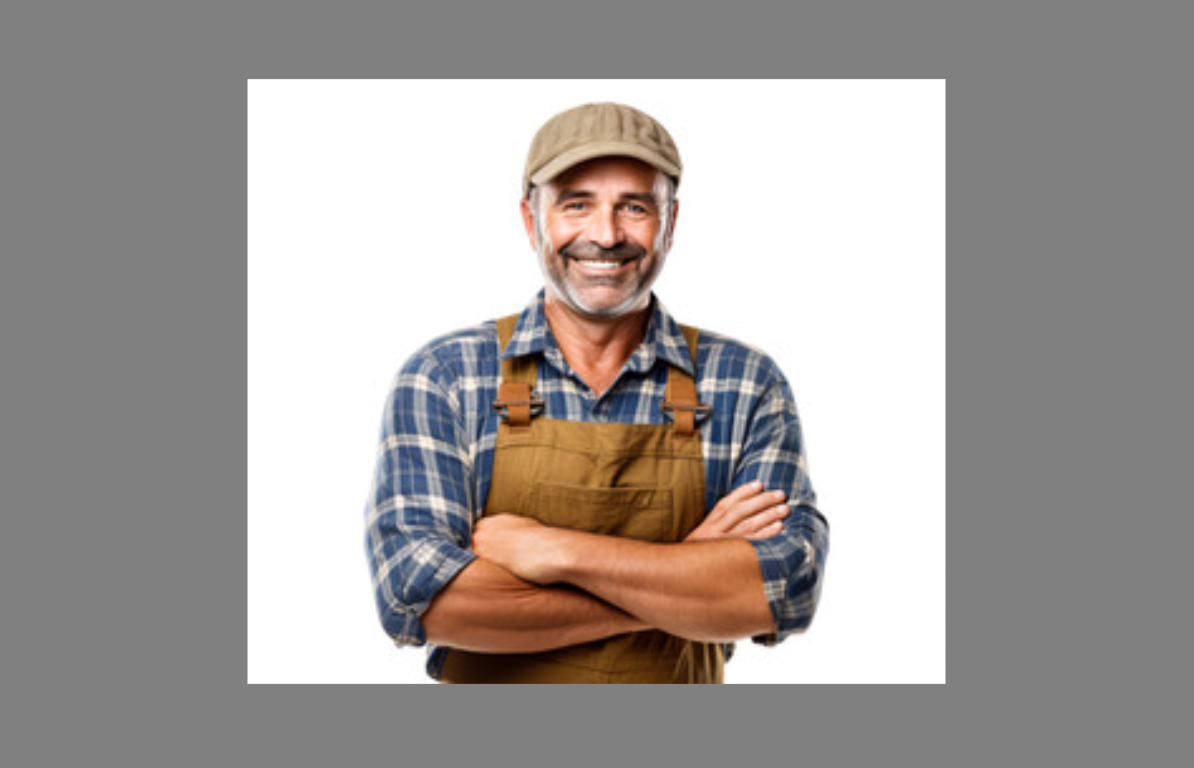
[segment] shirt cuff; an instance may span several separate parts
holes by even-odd
[[[434,542],[424,541],[416,545],[416,551],[403,561],[407,564],[405,574],[393,574],[395,594],[399,597],[387,603],[381,610],[383,627],[397,646],[423,646],[427,641],[421,618],[437,595],[468,565],[476,558],[475,554],[447,542]]]
[[[777,631],[753,636],[751,641],[766,646],[774,646],[793,634],[805,631],[811,623],[819,598],[822,575],[828,543],[827,531],[819,513],[807,514],[802,519],[799,515],[800,505],[793,509],[794,522],[791,518],[785,532],[767,539],[750,540],[759,561],[765,594]]]

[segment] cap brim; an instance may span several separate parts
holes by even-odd
[[[588,160],[604,157],[622,156],[637,159],[648,164],[679,182],[682,168],[661,155],[639,145],[623,142],[600,142],[586,145],[564,152],[531,175],[529,179],[530,184],[541,185],[551,180],[568,169]]]

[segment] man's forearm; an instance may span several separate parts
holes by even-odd
[[[480,652],[503,653],[530,653],[558,648],[648,628],[645,624],[621,610],[593,596],[565,586],[539,586],[520,579],[504,568],[484,559],[477,559],[462,570],[434,600],[422,619],[429,641],[437,644]]]
[[[657,544],[548,527],[544,531],[550,538],[550,570],[541,574],[544,582],[566,581],[613,604],[657,628],[690,639],[705,641],[725,641],[775,631],[774,623],[764,591],[761,572],[753,547],[743,539],[669,544]]]

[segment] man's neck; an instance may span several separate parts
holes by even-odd
[[[651,309],[649,302],[642,310],[635,310],[613,318],[593,318],[578,313],[561,301],[548,295],[544,306],[545,316],[555,338],[569,364],[595,393],[601,394],[612,383],[627,360],[644,339]]]

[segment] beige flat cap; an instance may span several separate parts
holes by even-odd
[[[523,194],[527,196],[531,187],[549,181],[567,169],[585,161],[599,157],[624,156],[635,158],[651,165],[671,177],[678,185],[682,171],[682,165],[677,147],[666,129],[650,116],[629,106],[613,103],[593,103],[579,106],[556,115],[544,124],[533,139],[528,155],[523,180]]]

